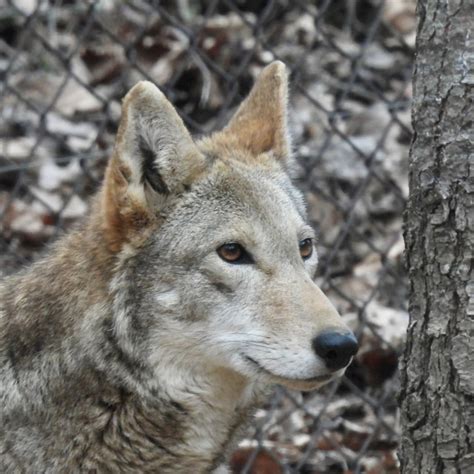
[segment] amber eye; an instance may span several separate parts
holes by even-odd
[[[226,243],[218,248],[217,251],[218,255],[225,261],[231,263],[250,263],[250,259],[249,256],[245,250],[240,244],[236,243]]]
[[[306,260],[306,259],[310,258],[313,252],[313,242],[311,238],[306,238],[308,239],[301,240],[299,243],[299,248],[301,257]]]

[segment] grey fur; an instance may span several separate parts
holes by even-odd
[[[135,123],[122,125],[112,166],[122,161],[128,165],[127,185],[137,209],[149,216],[135,229],[136,219],[131,217],[118,251],[117,237],[111,245],[106,225],[111,214],[104,213],[108,188],[121,180],[110,172],[89,216],[77,229],[54,245],[48,256],[0,285],[0,472],[132,472],[189,473],[210,472],[218,468],[275,382],[306,390],[323,384],[310,378],[341,375],[342,371],[331,375],[312,351],[311,338],[327,327],[345,327],[333,307],[310,280],[316,264],[316,254],[306,263],[299,256],[298,241],[312,235],[305,222],[303,201],[280,164],[267,151],[254,162],[246,151],[227,147],[218,135],[192,145],[186,136],[186,156],[202,159],[203,168],[184,169],[186,159],[172,154],[183,130],[173,111],[149,85],[141,86],[140,93],[154,94],[161,119],[178,128],[172,150],[154,149],[162,187],[165,183],[170,194],[158,196],[143,183],[141,168],[130,161],[127,132]],[[256,264],[235,266],[220,259],[215,250],[228,241],[238,241],[252,253]],[[161,129],[143,119],[151,110],[145,110],[140,123],[151,143]],[[268,371],[263,372],[249,363],[245,356],[258,360]],[[140,100],[131,96],[125,108]]]

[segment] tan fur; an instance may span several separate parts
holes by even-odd
[[[119,252],[125,243],[129,242],[141,231],[145,233],[155,221],[153,214],[151,214],[143,203],[138,201],[127,195],[128,182],[126,177],[130,175],[130,171],[124,164],[118,163],[116,159],[112,159],[106,171],[105,180],[107,184],[102,193],[103,224],[104,236],[112,252]]]
[[[221,134],[217,134],[214,139],[218,144],[221,140],[230,144],[228,145],[246,149],[255,157],[267,152],[272,152],[275,158],[283,163],[287,160],[290,154],[291,148],[287,127],[287,103],[288,97],[287,74],[283,63],[275,61],[262,72],[248,97],[241,105],[228,125]]]
[[[330,370],[314,350],[313,339],[327,329],[347,330],[333,306],[311,279],[317,264],[317,253],[303,261],[298,242],[315,236],[307,224],[303,201],[287,173],[291,167],[290,144],[286,127],[287,86],[284,65],[278,61],[264,69],[253,90],[224,130],[195,142],[170,103],[155,86],[142,81],[124,98],[122,118],[102,189],[94,199],[89,216],[76,229],[53,246],[50,255],[0,285],[0,472],[195,473],[226,472],[222,464],[248,423],[253,412],[276,383],[300,390],[316,389],[345,370]],[[220,258],[217,249],[230,241],[239,243],[251,257],[235,265]]]

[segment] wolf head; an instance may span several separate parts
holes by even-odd
[[[327,298],[311,279],[318,263],[313,230],[308,226],[302,197],[290,181],[291,148],[287,127],[287,77],[283,63],[275,62],[264,69],[247,99],[243,102],[226,128],[208,137],[194,141],[173,107],[155,86],[141,81],[126,95],[114,153],[108,167],[101,200],[103,234],[111,251],[118,256],[114,330],[116,336],[132,355],[143,360],[149,369],[157,372],[195,366],[229,370],[252,381],[259,380],[300,389],[312,389],[342,373],[357,350],[357,342]]]

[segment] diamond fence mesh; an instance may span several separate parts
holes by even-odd
[[[396,453],[399,431],[396,401],[398,360],[407,323],[406,284],[403,268],[402,213],[407,195],[407,154],[410,137],[411,72],[415,31],[414,0],[281,0],[73,1],[11,0],[0,7],[0,273],[7,274],[28,263],[71,224],[87,212],[89,196],[98,188],[110,153],[120,113],[120,101],[130,87],[140,79],[152,80],[166,93],[194,134],[208,133],[223,126],[264,65],[277,58],[285,62],[291,72],[291,128],[299,167],[297,183],[307,197],[310,220],[319,233],[320,266],[316,280],[358,335],[362,349],[343,378],[316,393],[302,394],[278,388],[268,403],[257,412],[254,424],[231,458],[231,469],[237,473],[275,473],[398,472]]]

